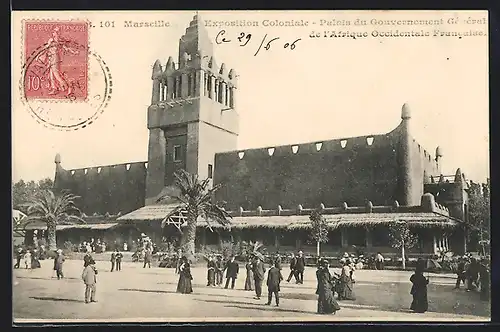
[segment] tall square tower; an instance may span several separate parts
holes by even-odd
[[[152,204],[163,188],[173,183],[175,170],[184,169],[203,178],[212,177],[215,153],[236,150],[239,130],[239,116],[235,108],[235,94],[237,86],[237,76],[234,70],[228,70],[225,64],[217,65],[213,55],[213,46],[204,27],[200,17],[196,15],[179,41],[179,56],[177,64],[170,56],[164,68],[158,59],[154,64],[152,76],[153,84],[151,104],[148,109],[148,127],[149,131],[148,164],[146,183],[146,205]]]

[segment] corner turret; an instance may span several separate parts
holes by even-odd
[[[436,155],[435,160],[437,164],[438,172],[441,173],[441,162],[443,155],[442,149],[439,145],[436,149]]]
[[[408,104],[406,103],[402,106],[401,119],[406,120],[412,119],[411,118],[411,112]]]
[[[414,195],[418,184],[414,182],[413,178],[414,170],[414,164],[412,160],[413,157],[412,152],[412,139],[410,123],[411,114],[409,105],[406,103],[402,105],[401,116],[402,121],[400,125],[400,130],[399,134],[400,136],[398,152],[399,173],[398,175],[399,197],[397,198],[403,206],[412,205],[417,205],[421,195]]]
[[[462,173],[460,168],[459,168],[456,170],[454,182],[457,183],[461,183],[462,181]]]

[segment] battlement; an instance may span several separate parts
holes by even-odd
[[[109,214],[127,213],[140,207],[144,206],[145,194],[145,185],[147,166],[148,162],[138,162],[80,168],[66,170],[61,165],[61,159],[58,154],[55,159],[56,167],[54,186],[55,190],[68,190],[75,195],[79,197],[75,202],[85,215],[97,216]]]
[[[422,197],[423,201],[423,204],[419,206],[400,206],[398,202],[394,201],[392,205],[385,205],[375,206],[368,200],[364,206],[349,206],[345,201],[340,207],[326,207],[322,204],[315,208],[305,208],[299,204],[295,209],[285,209],[278,205],[276,209],[263,209],[260,205],[254,210],[246,210],[242,207],[235,211],[227,211],[233,217],[254,217],[285,216],[309,215],[314,211],[320,211],[324,215],[345,214],[386,213],[407,213],[430,212],[437,213],[444,216],[450,216],[448,208],[442,205],[437,203],[432,199]]]
[[[195,15],[184,35],[179,42],[179,59],[176,64],[171,55],[168,59],[164,67],[159,60],[155,61],[151,77],[153,81],[152,105],[161,104],[171,108],[176,107],[185,102],[189,103],[191,99],[205,97],[211,99],[224,106],[224,110],[234,109],[235,90],[237,86],[237,75],[234,69],[229,69],[225,63],[217,65],[213,52],[213,46],[199,16]]]
[[[124,171],[126,172],[138,168],[142,168],[147,169],[148,162],[131,162],[133,163],[113,164],[111,165],[95,166],[84,168],[78,168],[65,170],[73,176],[85,175],[89,173],[105,174],[109,172]]]
[[[278,146],[272,146],[261,148],[239,150],[217,153],[217,156],[236,157],[241,160],[247,158],[253,158],[272,157],[308,154],[323,152],[340,152],[374,148],[382,147],[386,147],[397,143],[396,137],[391,133],[386,134],[372,135],[319,141]]]

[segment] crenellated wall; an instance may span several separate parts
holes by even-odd
[[[111,214],[115,214],[119,213],[124,214],[144,206],[146,173],[147,163],[143,162],[77,169],[69,170],[65,170],[60,164],[56,162],[56,172],[54,186],[56,190],[68,190],[72,193],[80,197],[77,201],[77,206],[87,215],[99,214],[103,215],[107,213]]]
[[[261,206],[265,209],[278,206],[291,207],[301,204],[309,206],[317,206],[321,203],[331,206],[337,206],[344,201],[351,205],[363,205],[367,199],[378,205],[388,204],[398,197],[397,177],[398,163],[397,157],[398,141],[398,129],[388,134],[332,140],[320,142],[218,153],[215,157],[215,166],[214,183],[225,183],[216,198],[227,202],[227,208],[232,210],[241,207],[249,209]]]

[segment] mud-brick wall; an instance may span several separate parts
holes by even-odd
[[[315,207],[322,203],[328,206],[339,206],[345,201],[351,206],[364,204],[366,200],[371,200],[374,205],[391,204],[398,195],[397,181],[398,171],[397,151],[398,137],[392,134],[374,136],[370,146],[366,137],[361,137],[312,143],[221,153],[215,155],[215,166],[214,183],[224,183],[216,198],[227,202],[227,208],[234,210],[240,206],[246,209],[255,209],[258,205],[265,209],[273,209],[280,205],[284,208],[292,208],[300,204],[306,207]]]
[[[59,190],[68,190],[75,195],[81,197],[76,201],[77,205],[85,214],[90,215],[96,213],[102,215],[106,213],[113,214],[120,212],[124,214],[144,206],[145,193],[146,163],[142,162],[71,170],[58,170],[56,176],[55,187]]]
[[[430,177],[431,176],[436,177],[440,175],[439,172],[438,164],[435,159],[435,157],[421,146],[415,139],[411,139],[410,146],[410,156],[411,158],[410,163],[412,163],[412,172],[411,177],[416,185],[412,186],[412,198],[418,205],[420,198],[424,193],[424,172],[426,177]]]

